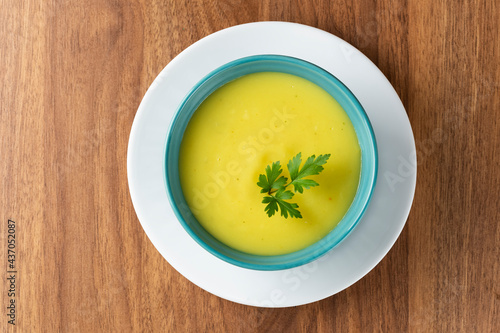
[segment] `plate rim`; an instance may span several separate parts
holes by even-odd
[[[189,280],[213,294],[226,299],[243,304],[249,305],[260,306],[254,301],[250,300],[246,301],[232,297],[226,293],[213,290],[209,290],[200,285],[185,275],[182,267],[177,267],[168,259],[164,255],[151,236],[152,231],[139,206],[137,195],[138,191],[136,181],[133,177],[135,167],[133,158],[134,154],[134,143],[137,139],[138,127],[145,116],[147,102],[151,99],[154,92],[166,78],[165,78],[168,68],[175,66],[182,60],[183,55],[192,52],[201,44],[208,43],[225,33],[240,30],[251,29],[257,25],[267,25],[267,28],[274,28],[281,29],[284,27],[293,27],[316,34],[328,35],[328,38],[332,38],[358,52],[357,56],[361,55],[366,60],[381,74],[392,89],[393,94],[395,94],[404,112],[404,107],[399,98],[387,79],[373,63],[348,43],[333,35],[325,31],[315,28],[297,23],[281,22],[254,22],[230,27],[219,31],[205,37],[191,45],[169,62],[156,78],[148,89],[139,107],[134,119],[130,133],[129,142],[127,153],[127,176],[131,198],[138,218],[143,228],[155,247],[160,253],[175,269]],[[398,228],[394,229],[394,236],[392,240],[386,243],[382,250],[379,251],[379,258],[372,260],[370,265],[366,266],[362,273],[357,274],[350,283],[339,290],[343,290],[356,282],[371,271],[385,256],[392,247],[403,229],[406,223],[412,204],[416,186],[416,164],[414,174],[410,180],[412,189],[408,195],[408,206],[404,209],[406,213],[403,221],[397,224]],[[334,294],[326,294],[322,297],[289,304],[281,304],[262,305],[266,307],[284,307],[305,304],[321,300]],[[415,149],[415,143],[407,113],[403,112],[410,129],[410,134],[413,145],[413,149]],[[379,172],[376,183],[380,183],[381,170],[379,168]],[[323,65],[312,62],[312,63],[324,69]],[[339,78],[347,87],[352,90],[350,86]],[[337,75],[325,69],[337,78]],[[310,62],[309,59],[301,59]],[[297,57],[295,54],[290,56]]]

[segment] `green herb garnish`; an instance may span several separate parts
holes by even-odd
[[[304,188],[308,189],[319,185],[316,181],[304,178],[308,176],[317,175],[324,169],[322,165],[326,163],[331,154],[319,155],[317,158],[313,155],[309,157],[300,169],[300,165],[302,161],[300,152],[296,156],[291,159],[287,165],[291,181],[287,183],[288,179],[284,176],[280,176],[282,172],[280,161],[274,162],[265,169],[266,175],[262,174],[259,175],[259,181],[257,185],[262,188],[260,193],[267,193],[262,202],[266,204],[265,211],[269,217],[273,216],[279,207],[282,216],[287,218],[289,214],[291,218],[302,218],[301,212],[297,210],[298,206],[296,203],[292,203],[285,201],[293,197],[295,192],[303,193]],[[293,185],[295,191],[285,190],[289,185]]]

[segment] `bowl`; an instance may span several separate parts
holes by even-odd
[[[291,268],[306,264],[322,256],[345,239],[361,219],[368,205],[374,189],[377,176],[378,160],[376,141],[371,124],[362,106],[349,89],[333,75],[312,63],[296,58],[280,55],[255,55],[230,62],[212,71],[192,88],[178,108],[169,128],[165,146],[164,177],[168,198],[175,214],[185,230],[196,242],[213,255],[227,262],[244,268],[256,270],[279,270]],[[299,76],[316,84],[330,94],[343,108],[353,124],[361,150],[361,172],[357,191],[351,206],[336,227],[321,240],[299,251],[282,255],[266,256],[250,254],[233,249],[215,238],[202,227],[191,211],[184,197],[180,182],[179,171],[179,151],[184,132],[193,114],[201,103],[212,93],[225,84],[242,76],[259,72],[281,72]]]

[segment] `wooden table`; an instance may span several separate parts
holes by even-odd
[[[2,279],[0,331],[30,332],[197,332],[210,331],[247,332],[343,331],[362,332],[500,332],[500,213],[500,29],[500,7],[496,1],[456,1],[434,0],[408,1],[188,1],[84,1],[0,0],[0,107],[1,241]],[[353,44],[369,57],[390,80],[404,103],[414,131],[419,157],[417,187],[413,207],[405,228],[387,257],[364,278],[343,292],[316,303],[288,309],[262,309],[232,303],[205,292],[176,272],[151,244],[136,217],[129,195],[126,173],[126,155],[129,132],[138,106],[151,81],[172,58],[199,38],[232,25],[261,20],[277,20],[297,22],[324,29]],[[9,289],[8,230],[15,230],[15,327],[8,324]]]

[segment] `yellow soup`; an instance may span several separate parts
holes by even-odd
[[[181,144],[179,162],[181,186],[187,202],[196,218],[208,232],[220,241],[237,250],[258,255],[276,255],[290,253],[304,248],[323,238],[335,227],[345,214],[354,198],[359,182],[361,163],[361,154],[356,134],[348,116],[336,100],[320,87],[302,78],[288,74],[273,72],[264,72],[246,75],[223,86],[210,95],[195,112],[187,127]],[[265,174],[265,168],[273,162],[280,161],[283,169],[283,176],[290,178],[286,166],[289,160],[301,151],[303,162],[311,155],[332,154],[320,175],[308,177],[318,182],[319,186],[304,190],[302,194],[297,192],[291,201],[297,203],[303,218],[283,218],[278,211],[273,217],[268,217],[264,210],[265,206],[262,202],[264,196],[257,185],[259,174]]]

